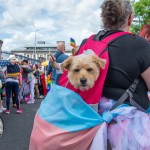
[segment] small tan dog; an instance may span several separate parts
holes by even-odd
[[[71,56],[62,63],[61,66],[62,70],[68,70],[68,74],[69,82],[75,87],[73,88],[80,89],[82,91],[88,90],[89,89],[93,87],[95,82],[98,78],[100,73],[100,68],[104,69],[105,68],[106,60],[100,58],[94,54],[87,55],[85,54],[80,54],[82,55],[72,56]]]

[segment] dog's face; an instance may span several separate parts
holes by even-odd
[[[100,68],[104,69],[105,67],[106,60],[102,59],[95,55],[90,55],[80,54],[82,55],[72,56],[70,57],[61,64],[61,67],[63,71],[66,70],[68,70],[68,76],[70,83],[75,87],[73,88],[80,89],[82,91],[88,90],[89,89],[93,87],[95,82],[99,76],[100,70]]]

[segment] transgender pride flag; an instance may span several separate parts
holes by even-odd
[[[85,103],[81,97],[76,93],[64,87],[53,84],[51,89],[42,103],[35,117],[34,124],[31,136],[29,149],[32,150],[105,150],[105,145],[103,141],[104,136],[98,136],[97,133],[102,132],[98,135],[107,135],[107,133],[102,133],[106,131],[106,125],[100,115],[93,110],[89,105]]]

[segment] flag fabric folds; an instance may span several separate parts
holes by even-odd
[[[150,143],[148,142],[150,135],[150,126],[149,128],[150,120],[150,116],[143,112],[137,110],[137,108],[124,104],[120,105],[115,110],[109,111],[112,106],[114,105],[115,101],[102,97],[99,104],[99,111],[100,115],[96,112],[86,103],[83,100],[78,94],[64,87],[58,85],[52,84],[52,87],[46,97],[42,102],[40,108],[39,108],[35,117],[32,133],[31,134],[29,150],[107,150],[107,141],[109,140],[110,144],[117,150],[124,149],[139,149],[150,149]],[[115,120],[115,124],[113,121],[111,124],[111,120]]]
[[[85,150],[89,150],[91,146],[93,140],[97,132],[101,127],[101,124],[104,122],[100,115],[93,110],[90,106],[86,104],[78,94],[66,88],[53,84],[51,89],[41,104],[41,105],[35,117],[34,124],[31,136],[30,143],[30,150]],[[58,93],[59,90],[59,95]]]

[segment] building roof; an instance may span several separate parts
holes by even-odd
[[[19,51],[17,50],[21,51],[26,50],[28,48],[35,48],[35,45],[31,44],[28,44],[22,47],[20,47],[10,50],[13,51]],[[57,46],[58,45],[44,44],[36,44],[36,48],[56,48]]]
[[[29,44],[22,47],[20,47],[10,50],[12,51],[16,51],[14,52],[19,51],[20,52],[21,51],[22,52],[26,50],[31,51],[34,49],[35,49],[35,45],[31,44]],[[54,45],[53,43],[53,45],[49,44],[36,44],[36,46],[37,52],[39,47],[41,51],[43,47],[44,49],[47,48],[48,48],[56,50],[57,46],[57,44]],[[72,50],[67,48],[66,51],[70,51]],[[30,48],[31,48],[31,49],[30,50]]]
[[[57,44],[52,44],[54,45],[50,44],[36,44],[36,48],[37,47],[44,48],[56,48],[57,46]],[[23,47],[28,48],[29,47],[34,48],[35,46],[34,44],[30,44],[26,45]]]
[[[19,50],[23,51],[27,49],[24,47],[19,47],[11,50],[12,51],[21,51]]]

